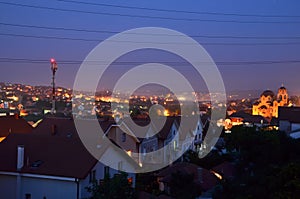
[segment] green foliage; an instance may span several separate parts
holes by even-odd
[[[300,145],[299,140],[295,140],[290,138],[281,132],[273,131],[258,131],[254,128],[234,127],[231,134],[225,135],[226,145],[227,149],[232,150],[236,150],[238,155],[237,162],[238,175],[234,179],[222,181],[222,188],[215,193],[214,198],[297,198],[300,193]]]
[[[148,193],[150,193],[154,195],[158,195],[160,193],[158,181],[157,183],[157,177],[154,172],[149,172],[151,173],[143,173],[137,174],[136,183],[136,189],[139,191],[144,191]]]
[[[100,184],[97,184],[97,182],[93,182],[91,186],[86,188],[88,192],[92,193],[92,197],[89,199],[131,199],[135,198],[134,192],[133,189],[128,181],[128,174],[127,174],[123,172],[122,173],[114,175],[111,179],[109,175],[105,176],[103,180]]]

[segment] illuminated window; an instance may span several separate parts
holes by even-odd
[[[126,180],[128,180],[128,184],[131,185],[132,185],[133,181],[133,179],[134,178],[130,177]]]
[[[174,140],[174,144],[173,142],[174,146],[174,150],[177,150],[178,145],[177,140]]]

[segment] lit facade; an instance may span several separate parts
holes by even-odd
[[[289,102],[287,89],[283,86],[279,88],[276,96],[271,90],[267,90],[262,93],[259,100],[253,105],[252,110],[252,114],[255,115],[260,115],[266,118],[278,117],[278,107],[283,106],[288,106]]]

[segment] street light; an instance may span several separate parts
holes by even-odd
[[[54,114],[55,114],[56,110],[55,109],[55,74],[58,68],[57,64],[54,58],[52,58],[50,59],[52,74],[52,87],[53,85],[52,92],[52,106],[51,113]]]

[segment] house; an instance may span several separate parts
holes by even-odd
[[[157,133],[157,129],[151,125],[147,130],[146,136],[141,140],[140,150],[143,156],[141,157],[143,164],[160,164],[165,165],[171,163],[181,157],[183,153],[189,149],[196,150],[198,145],[200,145],[202,141],[202,137],[203,127],[200,117],[196,121],[196,125],[184,127],[180,126],[181,117],[167,117],[165,123],[161,129]],[[155,154],[152,152],[156,152]]]
[[[104,145],[98,148],[99,152],[99,160],[92,156],[84,145],[78,134],[72,119],[62,118],[45,118],[33,132],[32,134],[10,134],[0,145],[0,185],[1,197],[6,198],[24,198],[29,199],[42,198],[47,199],[72,198],[76,199],[89,197],[90,193],[87,192],[86,187],[90,186],[92,182],[99,182],[107,174],[113,175],[119,172],[117,168],[121,170],[136,170],[139,166],[122,150],[117,150],[111,145]],[[106,121],[100,125],[108,129],[112,125],[112,121]],[[135,174],[129,174],[129,178],[133,181],[133,187],[135,180]],[[91,122],[86,119],[85,123]],[[104,166],[103,162],[107,163]]]
[[[139,160],[140,160],[139,153],[139,147],[140,141],[133,131],[122,121],[121,121],[117,124],[113,124],[105,131],[105,135],[111,140],[116,143],[116,145],[120,147],[123,150],[138,164],[140,163]]]
[[[198,150],[201,145],[203,140],[203,136],[204,126],[202,118],[204,116],[200,116],[199,120],[198,120],[195,128],[191,128],[190,131],[191,129],[191,134],[189,134],[193,136],[192,142],[192,145],[190,147],[191,150],[196,151]],[[185,148],[184,150],[186,150]]]
[[[243,111],[239,111],[230,115],[225,121],[225,129],[231,129],[233,125],[234,126],[242,125],[249,126],[253,126],[262,127],[268,125],[269,125],[269,123],[263,116],[259,115],[252,115],[247,113]]]
[[[199,193],[201,193],[201,189],[200,185],[201,181],[198,170],[200,168],[196,165],[184,162],[179,162],[167,167],[159,172],[156,176],[157,176],[157,180],[159,184],[159,187],[160,191],[164,191],[165,193],[170,194],[170,184],[173,179],[172,178],[173,175],[177,173],[180,173],[184,175],[190,175],[193,177],[193,181],[196,186],[195,186],[199,191]]]
[[[110,127],[106,132],[107,137],[115,141],[118,146],[127,152],[129,156],[139,164],[144,171],[150,171],[155,169],[164,167],[170,163],[181,157],[184,152],[189,149],[196,149],[195,143],[200,144],[202,140],[202,124],[200,118],[195,120],[196,124],[195,126],[188,125],[185,129],[179,126],[181,119],[180,117],[166,117],[165,122],[162,122],[161,125],[152,123],[147,119],[134,119],[133,121],[129,118],[124,117]]]
[[[300,128],[300,107],[280,107],[279,110],[279,118],[278,116],[279,124],[279,130],[284,132],[288,134],[292,132],[292,131],[299,130]]]
[[[196,189],[201,193],[201,197],[205,196],[212,197],[212,191],[219,182],[224,179],[228,179],[232,178],[235,174],[235,169],[233,164],[229,162],[224,162],[212,168],[208,169],[202,168],[194,164],[182,162],[178,162],[160,171],[156,176],[159,183],[159,187],[160,191],[164,191],[165,193],[170,194],[170,183],[172,179],[172,175],[179,172],[185,175],[192,175],[194,184]]]

